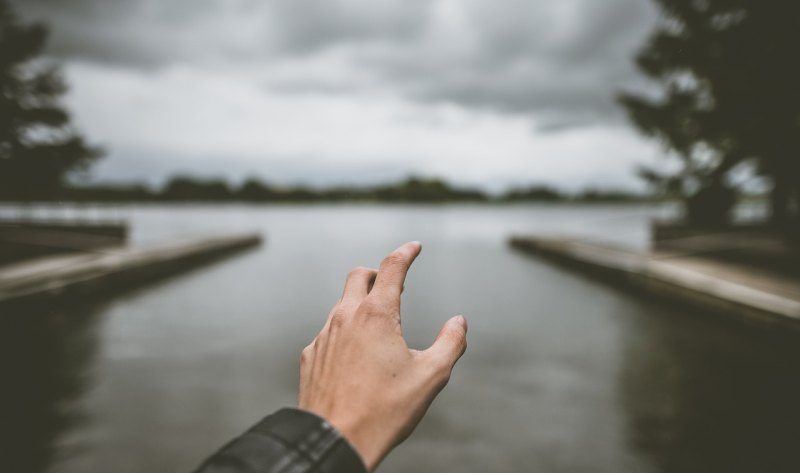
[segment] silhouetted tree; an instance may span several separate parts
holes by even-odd
[[[563,200],[564,196],[557,190],[546,186],[537,185],[522,189],[513,189],[507,192],[502,198],[502,200],[509,201],[539,201],[550,202]]]
[[[225,181],[216,179],[208,180],[200,180],[184,176],[176,176],[169,181],[162,192],[162,197],[168,200],[187,201],[221,201],[230,199],[232,195],[231,191],[228,185]]]
[[[575,200],[585,202],[630,202],[638,200],[642,200],[644,196],[635,194],[624,190],[604,189],[589,188],[575,196]]]
[[[374,188],[372,192],[375,198],[382,201],[427,202],[466,201],[478,201],[485,200],[486,196],[480,191],[473,189],[459,189],[452,187],[446,182],[440,179],[411,176],[404,181],[395,184]]]
[[[267,201],[275,198],[276,192],[267,185],[255,178],[248,178],[236,192],[236,196],[240,199],[247,201]]]
[[[24,24],[19,21],[6,1],[0,0],[0,197],[18,199],[50,198],[61,185],[69,172],[86,167],[101,154],[99,149],[88,145],[83,138],[71,127],[69,113],[59,104],[59,98],[67,91],[56,67],[45,68],[35,62],[46,44],[47,30],[42,24]]]
[[[736,165],[747,160],[756,160],[758,171],[772,179],[771,205],[773,222],[782,225],[796,225],[800,219],[800,66],[796,50],[800,42],[800,2],[781,0],[656,0],[666,16],[637,58],[637,64],[644,73],[662,85],[662,98],[654,99],[627,94],[620,97],[633,121],[643,133],[658,138],[682,157],[684,165],[679,175],[662,175],[645,169],[644,177],[665,183],[670,189],[693,193],[694,216],[704,220],[723,219],[733,204],[734,194],[725,186],[725,176]]]
[[[132,183],[134,184],[105,184],[85,186],[72,186],[62,191],[59,197],[62,200],[70,201],[93,202],[143,202],[155,200],[155,194],[149,187],[143,184]]]

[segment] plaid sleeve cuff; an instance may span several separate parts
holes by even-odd
[[[284,469],[278,468],[274,471],[336,473],[368,473],[365,466],[359,455],[346,439],[326,421],[322,418],[309,412],[292,408],[284,408],[267,417],[250,429],[248,433],[270,436],[286,444],[291,450],[285,463],[294,466]]]
[[[228,443],[218,452],[207,460],[197,469],[195,473],[368,473],[360,456],[344,437],[321,417],[298,409],[284,408],[265,418],[242,435]]]

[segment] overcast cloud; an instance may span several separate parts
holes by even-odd
[[[376,182],[413,173],[439,176],[493,190],[539,181],[575,189],[586,185],[636,187],[633,165],[657,160],[659,148],[634,134],[613,98],[616,91],[646,87],[630,62],[657,19],[651,0],[197,0],[16,0],[15,4],[24,18],[45,20],[53,29],[48,53],[62,62],[73,89],[67,100],[87,136],[108,146],[110,154],[96,170],[97,178],[162,180],[169,173],[220,174],[236,179],[251,173],[279,182],[303,182],[321,185]]]

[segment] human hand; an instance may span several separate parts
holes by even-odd
[[[409,349],[402,335],[400,307],[401,292],[408,269],[420,252],[421,246],[417,241],[400,246],[383,260],[378,271],[367,268],[357,268],[349,272],[342,297],[332,310],[321,332],[302,352],[298,407],[323,417],[345,437],[359,453],[369,471],[373,471],[384,457],[410,434],[421,419],[436,396],[448,382],[453,367],[466,348],[467,323],[463,316],[453,317],[444,324],[431,347],[423,351]]]

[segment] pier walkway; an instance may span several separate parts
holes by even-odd
[[[510,242],[512,246],[527,253],[537,254],[599,275],[610,282],[620,283],[654,295],[686,303],[760,324],[787,325],[800,330],[800,279],[789,275],[722,260],[697,256],[684,256],[663,252],[638,252],[567,238],[547,238],[522,236],[512,238]]]
[[[92,295],[105,291],[123,288],[186,269],[233,252],[261,244],[260,234],[239,234],[207,238],[146,248],[132,248],[120,247],[86,253],[51,256],[0,267],[0,305],[13,302]]]

